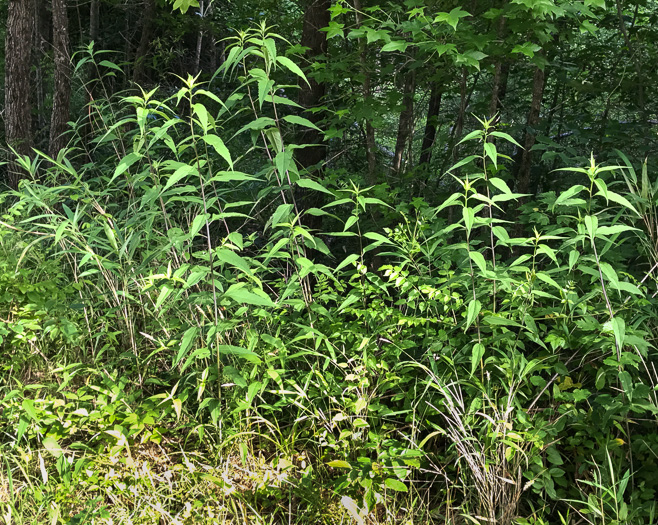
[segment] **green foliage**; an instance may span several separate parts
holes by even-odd
[[[532,200],[514,191],[506,151],[520,144],[489,119],[460,141],[472,153],[453,165],[442,180],[448,193],[440,202],[418,198],[405,202],[342,178],[339,171],[317,180],[296,165],[298,130],[316,127],[287,95],[289,77],[306,84],[307,76],[281,49],[284,39],[264,24],[235,35],[217,77],[210,84],[188,75],[170,97],[156,90],[123,97],[121,104],[93,101],[100,129],[82,161],[75,146],[54,160],[43,154],[25,166],[34,177],[6,196],[0,233],[0,330],[9,373],[2,378],[2,451],[8,480],[25,488],[2,508],[11,517],[25,514],[31,497],[37,505],[34,520],[69,523],[121,519],[129,498],[157,497],[158,504],[133,513],[132,522],[235,522],[336,522],[345,517],[395,522],[399,508],[425,501],[413,518],[422,523],[544,523],[577,513],[594,523],[644,523],[654,516],[656,443],[655,301],[649,290],[655,257],[637,246],[656,246],[642,227],[652,215],[653,192],[644,174],[640,184],[627,158],[623,167],[588,164],[567,169],[575,184],[561,193],[547,192]],[[468,14],[459,9],[435,15],[436,29],[449,35],[460,29]],[[170,474],[159,485],[145,456],[156,449]],[[525,4],[541,20],[560,15],[557,9]],[[300,189],[320,197],[318,206],[305,206]],[[237,88],[225,96],[215,87],[218,79]],[[367,23],[356,38],[375,39]],[[222,512],[208,509],[219,493]],[[333,18],[345,14],[337,3]],[[78,507],[70,500],[85,493]],[[623,193],[623,174],[631,193]]]

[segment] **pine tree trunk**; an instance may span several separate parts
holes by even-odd
[[[53,106],[51,116],[49,150],[50,157],[55,158],[61,149],[65,148],[67,140],[65,134],[68,128],[71,90],[70,76],[71,72],[69,54],[69,36],[67,6],[67,0],[52,0],[53,20],[53,31],[54,63],[55,67],[54,74]]]
[[[5,136],[8,143],[18,154],[27,155],[31,153],[32,139],[31,120],[30,87],[30,74],[32,35],[34,24],[33,0],[9,0],[5,47]],[[13,160],[8,166],[8,182],[11,187],[17,187],[18,182],[25,174]]]
[[[309,0],[305,10],[301,46],[308,48],[305,57],[309,64],[321,56],[327,54],[327,33],[320,30],[329,25],[331,0]],[[298,139],[299,144],[308,144],[312,146],[297,150],[297,160],[301,167],[307,169],[317,165],[326,159],[326,147],[323,141],[324,135],[320,132],[310,128],[303,128]],[[298,102],[305,110],[319,107],[326,92],[326,83],[317,81],[313,78],[309,78],[309,85],[301,80]],[[310,119],[316,126],[323,116],[318,113],[310,114]]]

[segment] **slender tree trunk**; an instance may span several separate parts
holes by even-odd
[[[468,105],[467,96],[467,83],[468,73],[465,67],[463,69],[460,84],[460,103],[459,110],[453,131],[453,144],[461,135],[465,119],[465,113]],[[455,146],[454,145],[452,153],[452,159],[453,163],[457,161],[459,147]]]
[[[492,87],[492,95],[490,100],[489,113],[489,117],[493,117],[497,113],[506,93],[507,81],[509,69],[509,63],[505,61],[505,57],[498,57],[495,63]],[[506,33],[506,25],[507,19],[502,15],[498,23],[497,35],[498,41],[504,41]]]
[[[373,185],[377,183],[376,170],[376,149],[375,130],[370,119],[365,118],[365,140],[367,163],[366,183]],[[365,38],[359,38],[360,58],[360,63],[364,79],[362,88],[364,103],[367,103],[372,96],[371,75],[367,62],[367,43]],[[363,16],[361,0],[354,0],[354,5],[356,21],[356,26],[361,27],[363,23]]]
[[[408,71],[405,77],[403,90],[404,94],[403,99],[403,108],[399,117],[398,130],[392,170],[395,175],[399,176],[403,170],[403,159],[405,151],[412,135],[413,129],[415,82],[415,71]]]
[[[442,98],[442,92],[437,81],[431,84],[431,89],[428,109],[419,162],[419,166],[424,166],[429,164],[431,160],[433,148],[436,136],[438,123],[438,118],[440,110]]]
[[[539,120],[542,103],[543,94],[546,81],[546,74],[541,68],[536,67],[534,72],[531,104],[527,119],[525,139],[517,173],[517,191],[520,193],[530,193],[531,183],[531,166],[532,154],[531,149],[534,145],[536,140],[536,130]]]
[[[90,36],[90,40],[96,43],[96,47],[98,47],[99,29],[99,4],[100,0],[91,0],[90,8],[89,31]]]
[[[193,75],[197,75],[200,71],[201,67],[200,68],[202,49],[204,35],[203,24],[203,19],[206,15],[205,4],[205,0],[199,0],[199,12],[200,14],[198,22],[197,40],[196,44],[195,53],[195,57],[193,69]]]
[[[644,113],[645,107],[644,85],[643,82],[642,70],[636,56],[626,27],[620,0],[616,0],[616,6],[620,29],[628,52],[636,73],[637,78],[636,81],[638,92],[638,106],[641,112]]]
[[[155,0],[144,0],[144,10],[142,14],[142,21],[141,36],[134,60],[134,66],[132,80],[136,83],[141,83],[146,80],[145,67],[145,63],[152,38],[155,22]]]
[[[331,0],[309,0],[305,8],[301,45],[308,49],[305,55],[306,60],[310,64],[327,53],[327,33],[320,30],[329,25]],[[308,128],[303,128],[298,139],[299,144],[308,144],[312,146],[296,150],[296,159],[302,168],[308,169],[319,164],[325,160],[327,150],[323,140],[324,136],[321,132]],[[320,106],[326,92],[326,84],[309,77],[309,85],[301,80],[298,102],[305,109],[312,109]],[[316,126],[323,116],[319,113],[312,113],[309,118]]]
[[[9,0],[5,47],[5,136],[8,143],[18,154],[27,155],[31,153],[32,139],[31,120],[30,87],[30,74],[32,35],[34,24],[33,0]],[[25,174],[13,160],[8,166],[8,182],[11,187],[17,187],[18,181]]]
[[[489,116],[492,117],[501,110],[503,101],[506,95],[510,64],[501,58],[496,64],[494,72],[492,91],[492,95],[489,108]]]
[[[53,38],[55,71],[54,73],[53,106],[51,116],[49,151],[50,156],[55,158],[61,149],[65,148],[67,140],[65,134],[68,128],[71,90],[70,76],[71,72],[69,54],[69,37],[67,7],[67,0],[52,0],[53,20]]]

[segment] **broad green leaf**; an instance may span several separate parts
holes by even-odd
[[[467,237],[470,237],[471,230],[475,221],[475,212],[473,208],[465,207],[462,210],[462,214],[467,234]]]
[[[135,163],[142,158],[142,153],[132,152],[124,157],[119,163],[116,168],[112,177],[111,182],[130,168]]]
[[[34,407],[34,403],[33,400],[29,399],[24,399],[22,403],[22,407],[29,417],[38,423],[39,419],[37,413]]]
[[[300,179],[296,181],[297,185],[304,188],[311,189],[329,194],[330,195],[335,196],[332,192],[323,186],[319,183],[311,179]]]
[[[469,251],[469,256],[472,261],[476,264],[480,271],[484,273],[486,270],[486,262],[483,255],[479,252],[475,251]]]
[[[302,70],[293,61],[288,58],[284,56],[278,56],[276,59],[277,62],[284,67],[302,79],[310,86],[310,84]]]
[[[598,226],[598,219],[596,216],[588,215],[584,218],[585,224],[588,234],[593,241],[595,239]]]
[[[330,462],[327,465],[334,468],[342,468],[351,469],[352,467],[348,462],[341,460],[334,460]]]
[[[476,318],[480,311],[482,306],[480,301],[476,299],[471,299],[468,306],[467,311],[467,320],[466,325],[464,330],[467,331],[472,324]]]
[[[241,347],[230,345],[218,345],[217,350],[220,354],[231,355],[242,358],[252,363],[256,364],[260,364],[262,361],[258,355],[253,352]]]
[[[611,324],[612,324],[613,334],[614,334],[616,343],[619,350],[623,349],[625,340],[625,322],[623,318],[619,317],[614,317]]]
[[[404,483],[397,479],[393,478],[386,478],[384,483],[386,487],[395,491],[400,492],[406,492],[409,490]]]
[[[221,138],[216,135],[212,134],[207,134],[202,137],[205,142],[214,148],[217,153],[224,159],[231,168],[233,168],[233,162],[230,153],[228,149],[225,145]]]
[[[478,343],[473,346],[471,357],[471,375],[474,374],[483,357],[485,352],[485,348],[483,344]]]
[[[198,173],[196,169],[192,166],[188,165],[182,165],[168,178],[166,183],[163,189],[163,193],[165,191],[185,177],[192,173]]]
[[[382,47],[381,52],[390,52],[399,51],[404,52],[407,48],[409,46],[409,42],[401,40],[393,40]]]
[[[199,103],[192,104],[193,113],[196,115],[201,126],[204,134],[208,131],[209,127],[209,118],[208,113],[206,108],[203,104]]]
[[[245,287],[244,283],[233,284],[224,294],[225,296],[230,298],[236,302],[256,306],[271,307],[275,306],[270,297],[265,292],[258,290],[251,291]]]
[[[627,225],[617,224],[619,225],[607,226],[599,226],[597,229],[597,235],[611,235],[624,232],[631,231],[639,231],[638,229]]]
[[[633,205],[624,197],[612,191],[608,191],[607,196],[607,200],[612,201],[616,203],[621,205],[630,210],[634,213],[639,217],[641,217],[641,215]],[[597,195],[601,193],[599,192]]]
[[[181,341],[178,353],[172,365],[172,366],[176,367],[183,358],[187,352],[191,347],[195,341],[198,334],[198,328],[194,326],[187,329],[183,335]]]
[[[292,204],[280,204],[277,208],[272,216],[270,223],[271,227],[275,227],[279,224],[285,219],[287,219],[289,215],[292,211],[294,207]]]
[[[513,144],[522,149],[524,148],[512,137],[508,134],[503,132],[497,131],[493,131],[488,135],[496,137],[501,138]]]
[[[490,158],[493,163],[495,167],[497,167],[498,153],[495,144],[492,142],[485,142],[484,144],[484,148],[486,156]]]
[[[489,182],[496,188],[504,194],[512,194],[511,190],[505,181],[501,179],[496,177],[491,177],[493,178],[489,178]]]
[[[585,189],[585,186],[581,185],[575,185],[560,194],[557,198],[552,207],[553,212],[557,206],[561,205],[565,205],[565,201],[566,201],[577,195]]]
[[[292,124],[298,125],[309,128],[314,129],[318,131],[323,131],[309,120],[303,117],[296,115],[286,115],[281,119]]]
[[[237,268],[245,273],[250,276],[254,276],[252,270],[248,262],[242,257],[238,254],[231,250],[226,248],[217,248],[214,253],[218,261],[228,264]]]

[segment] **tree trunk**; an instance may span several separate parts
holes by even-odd
[[[32,139],[31,120],[30,87],[30,75],[32,34],[34,23],[33,0],[9,0],[5,47],[5,136],[8,143],[18,154],[27,155],[31,153]],[[8,166],[8,182],[11,187],[17,187],[18,181],[25,174],[13,160]]]
[[[509,71],[509,63],[505,61],[504,57],[499,56],[496,60],[495,64],[492,88],[492,94],[489,109],[489,117],[491,118],[497,113],[506,93],[508,75]],[[498,24],[497,35],[498,41],[504,41],[506,33],[506,16],[501,16]]]
[[[365,141],[367,164],[366,182],[370,185],[377,184],[376,169],[376,148],[375,131],[370,119],[365,118]],[[371,73],[368,67],[367,60],[367,43],[365,38],[359,38],[360,58],[360,63],[364,79],[362,87],[364,104],[368,102],[372,95],[371,80]],[[354,0],[354,5],[357,29],[361,27],[363,23],[363,14],[361,4],[361,0]]]
[[[399,176],[403,170],[403,160],[404,154],[413,131],[414,102],[415,86],[415,71],[407,71],[404,81],[403,94],[403,108],[399,117],[398,130],[392,170],[395,175]]]
[[[59,151],[65,147],[67,140],[65,134],[68,128],[71,90],[70,76],[71,72],[69,54],[69,37],[67,7],[67,0],[52,0],[53,20],[53,31],[54,63],[55,67],[54,74],[53,105],[51,117],[49,151],[51,157],[56,158]]]
[[[329,25],[331,0],[309,0],[305,10],[301,46],[308,48],[305,57],[309,65],[327,52],[327,33],[320,30]],[[308,144],[312,146],[296,150],[298,163],[303,169],[308,169],[319,164],[326,159],[326,147],[323,140],[324,136],[321,132],[310,128],[303,128],[298,138],[299,144]],[[308,78],[310,86],[301,80],[298,102],[305,110],[319,107],[326,92],[326,83],[317,81],[313,78]],[[317,125],[323,116],[318,113],[311,113],[309,120]]]
[[[623,12],[620,0],[616,0],[616,6],[620,29],[631,61],[633,63],[637,78],[636,83],[638,91],[638,96],[637,100],[638,106],[641,112],[644,113],[645,109],[644,82],[643,82],[642,69],[637,59],[637,56],[634,50],[624,21]]]
[[[427,117],[419,161],[419,166],[424,166],[429,164],[431,160],[433,148],[436,136],[438,123],[438,118],[440,110],[442,98],[442,92],[437,81],[431,84],[431,89]]]
[[[492,91],[492,95],[489,110],[489,117],[492,117],[498,113],[502,106],[502,103],[506,95],[510,64],[501,58],[496,64],[494,72]]]
[[[521,158],[517,173],[517,192],[522,193],[530,193],[531,183],[531,166],[532,154],[530,150],[534,146],[536,138],[536,128],[539,122],[539,119],[546,77],[544,70],[536,66],[533,79],[532,100],[527,119],[525,139],[523,144],[524,148],[521,154]]]
[[[50,13],[46,7],[46,3],[39,0],[34,0],[33,4],[34,16],[34,32],[33,30],[34,43],[32,49],[32,63],[34,67],[33,82],[35,89],[33,102],[36,104],[36,110],[33,115],[32,131],[37,135],[42,131],[46,129],[47,123],[46,116],[47,112],[45,108],[46,89],[44,77],[47,77],[47,73],[44,76],[44,68],[47,72],[48,69],[43,67],[44,63],[49,63],[48,51],[50,47],[49,42],[51,42],[51,28]]]
[[[134,66],[132,79],[134,83],[141,83],[146,80],[145,67],[146,56],[147,56],[152,38],[155,21],[155,0],[144,0],[144,10],[142,14],[142,25],[140,42],[137,49],[134,60]]]
[[[99,4],[100,0],[91,0],[90,9],[90,20],[89,24],[90,40],[91,41],[95,42],[97,50],[99,48],[98,44],[99,30]]]

